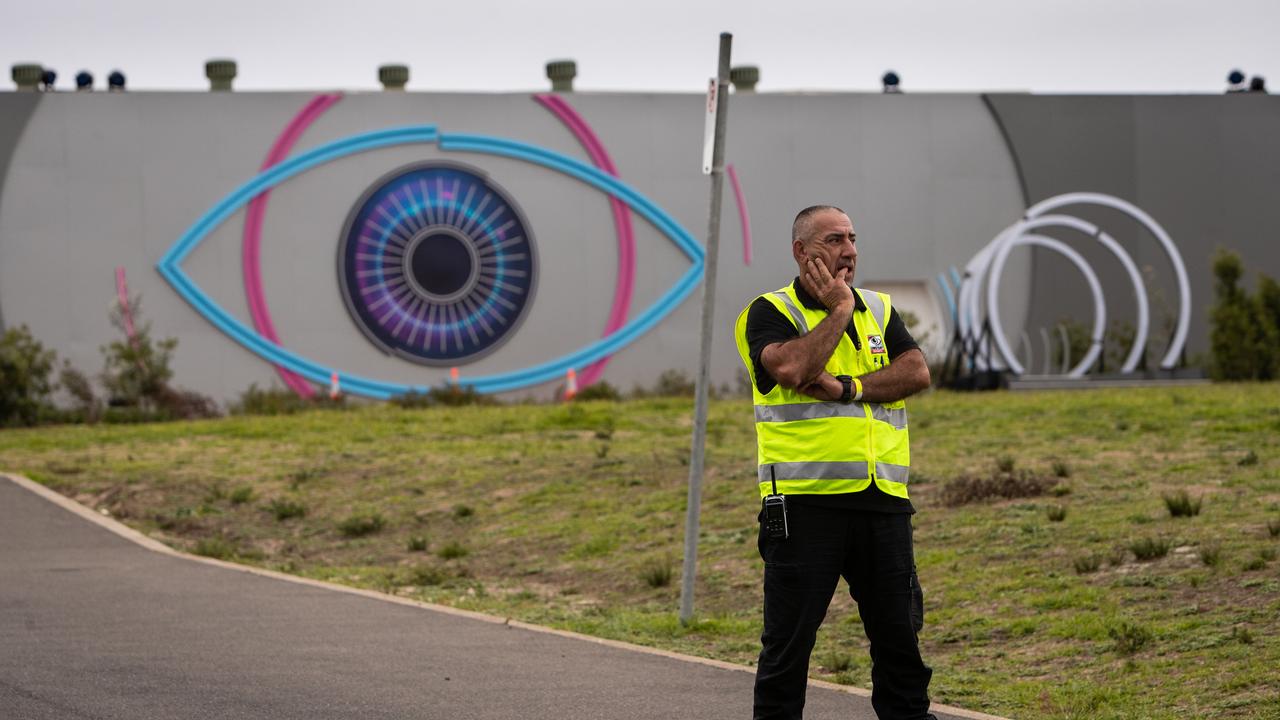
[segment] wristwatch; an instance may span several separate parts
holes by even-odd
[[[853,397],[853,378],[849,375],[840,375],[835,378],[842,383],[843,387],[842,394],[839,401],[846,404],[851,402]]]

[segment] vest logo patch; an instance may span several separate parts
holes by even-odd
[[[872,354],[885,354],[886,352],[883,339],[880,335],[867,335],[868,348]]]

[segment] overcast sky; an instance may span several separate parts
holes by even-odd
[[[1231,68],[1271,78],[1272,89],[1280,85],[1280,0],[882,0],[878,1],[647,0],[622,3],[609,0],[462,0],[446,3],[427,0],[207,0],[47,0],[32,2],[5,2],[0,27],[0,59],[6,65],[34,61],[59,72],[57,87],[71,89],[76,71],[89,69],[101,88],[110,69],[122,69],[132,90],[207,88],[202,64],[211,57],[231,57],[240,63],[236,89],[377,89],[376,66],[393,61],[411,66],[410,90],[535,90],[547,88],[543,64],[552,58],[576,59],[579,90],[647,90],[699,92],[715,70],[718,32],[734,33],[733,63],[761,66],[760,90],[877,90],[884,70],[897,70],[907,91],[970,91],[1220,93]]]

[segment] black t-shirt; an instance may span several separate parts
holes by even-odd
[[[798,330],[789,318],[767,299],[762,297],[756,299],[749,308],[746,327],[746,338],[754,371],[754,381],[762,394],[767,393],[777,385],[776,381],[762,364],[761,357],[764,348],[775,343],[787,341],[800,336]],[[913,513],[914,509],[909,500],[889,495],[880,490],[874,483],[862,492],[832,495],[797,494],[788,496],[788,502],[801,504],[896,513]],[[884,330],[886,353],[891,361],[903,353],[918,347],[895,308],[891,308],[890,319]],[[792,285],[798,299],[807,309],[826,310],[825,306],[806,292],[796,277]],[[857,346],[860,342],[852,320],[845,331]],[[855,293],[855,312],[866,312],[867,308],[859,295]]]

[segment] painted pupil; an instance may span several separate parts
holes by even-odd
[[[518,325],[530,303],[536,280],[536,252],[524,218],[503,190],[478,171],[451,163],[422,163],[398,170],[374,184],[350,212],[339,245],[339,273],[343,295],[354,322],[374,344],[388,352],[423,364],[454,365],[479,357],[499,346]]]
[[[438,233],[426,236],[418,243],[409,257],[409,269],[414,279],[428,293],[439,296],[449,296],[461,290],[468,282],[474,267],[471,254],[462,240],[450,234]]]

